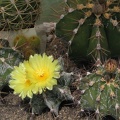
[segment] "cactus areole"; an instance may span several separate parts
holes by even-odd
[[[11,30],[16,30],[28,28],[33,27],[36,20],[37,20],[40,13],[40,0],[1,0],[0,3],[0,30],[6,30],[4,31]]]
[[[120,1],[118,0],[70,0],[66,0],[66,3],[68,7],[67,11],[69,12],[65,15],[61,15],[60,21],[57,23],[56,28],[56,34],[58,37],[68,41],[69,45],[69,55],[75,60],[79,60],[88,58],[89,59],[99,60],[103,61],[108,57],[113,56],[111,57],[116,57],[120,56],[120,6]]]

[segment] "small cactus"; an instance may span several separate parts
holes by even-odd
[[[25,59],[29,59],[30,54],[31,55],[34,55],[35,53],[39,53],[40,45],[40,38],[39,37],[34,35],[35,36],[27,37],[23,35],[17,35],[13,41],[14,47],[18,50],[20,50],[23,54]]]
[[[70,86],[73,81],[72,82],[73,78],[73,74],[72,73],[68,73],[62,70],[61,73],[60,78],[57,80],[58,84],[54,86],[52,90],[50,91],[51,90],[47,90],[41,94],[36,95],[35,94],[31,100],[31,104],[30,102],[32,109],[33,113],[36,114],[41,114],[45,108],[49,108],[51,113],[55,115],[56,116],[58,116],[59,110],[59,108],[62,102],[65,101],[73,101],[74,99],[72,95],[70,90]]]
[[[120,23],[119,25],[120,17],[120,4],[119,0],[69,0],[65,0],[68,10],[67,8],[68,13],[64,15],[61,15],[61,19],[60,20],[56,25],[56,34],[58,37],[68,41],[69,49],[69,54],[71,58],[78,62],[82,59],[98,60],[98,59],[104,62],[106,58],[113,57],[118,57],[120,54],[119,40],[120,38]]]
[[[13,43],[16,48],[20,49],[24,47],[25,45],[26,43],[27,45],[27,38],[23,35],[18,35],[14,38],[13,42],[15,43]]]
[[[40,38],[37,36],[32,36],[28,38],[28,42],[29,46],[31,46],[32,49],[39,50],[40,48]]]
[[[99,66],[95,72],[89,74],[82,78],[80,86],[81,92],[82,93],[80,102],[81,104],[81,108],[83,112],[85,110],[92,111],[90,110],[95,111],[96,116],[101,120],[102,118],[103,117],[109,115],[113,116],[116,120],[120,119],[120,96],[119,98],[120,90],[120,70],[117,65],[115,60],[111,59],[108,59],[103,66]]]

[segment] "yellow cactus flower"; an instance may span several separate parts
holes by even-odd
[[[59,65],[57,60],[53,60],[53,57],[51,56],[47,56],[46,54],[40,55],[36,54],[33,56],[31,55],[28,61],[24,61],[19,67],[15,67],[15,69],[11,74],[12,78],[13,78],[10,82],[10,87],[14,89],[15,93],[18,93],[23,98],[27,96],[30,97],[32,97],[33,92],[35,94],[40,93],[40,94],[46,89],[52,90],[54,85],[58,84],[56,79],[60,77],[59,70],[60,72],[60,65]]]
[[[11,74],[12,79],[9,81],[10,87],[10,88],[14,89],[14,94],[19,94],[19,95],[22,99],[26,97],[27,96],[31,98],[32,98],[33,92],[32,94],[32,90],[34,87],[34,83],[33,85],[29,79],[27,79],[26,74],[26,69],[23,63],[20,63],[19,67],[15,66],[13,72]]]

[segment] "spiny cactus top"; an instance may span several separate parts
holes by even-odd
[[[115,57],[120,55],[120,6],[120,1],[118,0],[65,0],[65,1],[67,5],[68,9],[67,8],[68,13],[64,15],[61,15],[60,20],[57,24],[56,27],[56,35],[59,37],[68,41],[70,46],[69,49],[69,53],[72,58],[76,60],[79,60],[85,58],[90,58],[91,60],[91,55],[94,60],[98,59],[103,60],[110,55]]]
[[[40,13],[40,0],[0,0],[0,30],[17,30],[25,28],[33,27],[35,22],[37,19]]]

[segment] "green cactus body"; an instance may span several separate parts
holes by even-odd
[[[33,113],[37,114],[41,114],[45,108],[49,108],[51,113],[52,113],[56,116],[58,116],[59,109],[60,105],[63,101],[73,101],[73,97],[72,95],[69,87],[72,81],[72,74],[70,73],[63,72],[63,76],[62,74],[59,80],[58,78],[58,85],[56,85],[52,88],[54,89],[50,91],[51,90],[45,90],[44,93],[36,95],[35,94],[31,100],[31,105]]]
[[[1,22],[0,26],[0,30],[16,30],[28,28],[33,27],[36,20],[37,20],[40,13],[40,0],[1,0],[0,3],[0,18]]]
[[[120,95],[119,97],[120,91],[120,70],[118,69],[115,71],[111,73],[107,72],[104,66],[100,66],[95,72],[88,75],[84,77],[81,81],[80,89],[82,90],[81,100],[81,109],[84,110],[94,110],[99,119],[103,119],[101,118],[107,115],[110,115],[117,119],[120,119],[120,108],[119,110],[120,102]]]
[[[13,41],[14,43],[14,47],[19,50],[23,53],[25,59],[29,59],[30,54],[31,55],[34,55],[35,53],[39,53],[40,43],[40,38],[37,36],[35,36],[27,37],[23,35],[17,35]]]
[[[51,0],[53,1],[47,0],[42,0],[41,3],[41,11],[42,11],[40,16],[40,20],[38,21],[37,22],[41,24],[44,22],[57,22],[59,19],[61,14],[66,12],[65,11],[63,8],[65,7],[65,3],[61,0]]]
[[[75,1],[77,0],[70,1],[72,0],[67,0],[66,3],[68,7],[68,13],[64,15],[61,15],[61,20],[57,23],[56,28],[56,35],[61,38],[69,42],[69,54],[72,59],[80,61],[82,59],[92,59],[94,58],[95,60],[99,59],[104,61],[108,56],[116,57],[120,55],[119,41],[120,37],[120,28],[119,24],[120,16],[120,4],[118,0],[112,0],[103,1],[103,2],[100,0],[97,2],[90,0],[84,0],[86,1],[81,0]]]
[[[2,47],[4,48],[0,48],[0,90],[6,85],[7,85],[10,79],[10,74],[13,69],[13,67],[18,65],[23,59],[22,55],[18,52],[12,49],[13,48],[6,47]]]
[[[23,35],[18,35],[14,38],[13,42],[15,43],[13,43],[15,47],[19,49],[24,48],[27,43],[27,38]]]
[[[40,46],[40,38],[37,36],[30,36],[32,37],[28,38],[28,44],[30,45],[32,49],[39,50]]]
[[[88,54],[88,55],[92,55],[94,58],[98,58],[97,57],[101,59],[102,60],[104,60],[104,56],[103,58],[104,55],[108,55],[111,53],[109,51],[107,39],[104,28],[101,26],[102,27],[93,26],[91,36],[92,36],[89,40],[88,52],[87,50]]]

